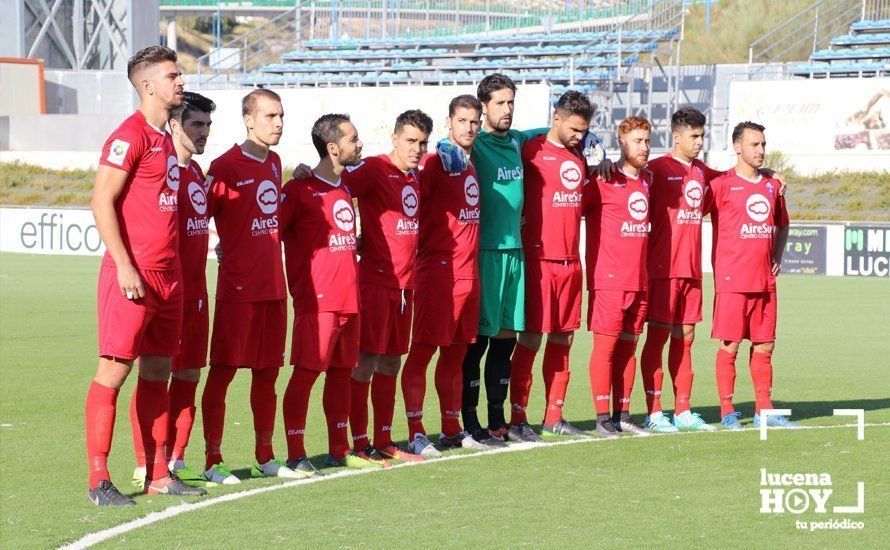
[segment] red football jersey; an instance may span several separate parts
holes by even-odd
[[[649,213],[649,177],[644,173],[635,178],[619,170],[611,175],[611,182],[599,178],[585,189],[586,243],[586,269],[589,289],[610,289],[630,291],[647,290],[646,258],[648,235],[650,230]]]
[[[356,242],[356,218],[350,193],[341,180],[330,182],[317,176],[306,179],[292,179],[282,188],[281,221],[281,235],[284,246],[288,288],[294,300],[294,310],[297,315],[321,312],[336,312],[345,314],[358,313]]]
[[[420,162],[420,227],[417,258],[416,273],[429,277],[438,277],[456,280],[478,278],[478,257],[480,198],[478,177],[472,164],[463,172],[447,173],[436,154],[428,154]]]
[[[404,172],[394,165],[386,154],[365,159],[359,166],[347,169],[343,174],[343,179],[353,196],[357,197],[361,225],[362,243],[359,266],[361,281],[393,288],[413,289],[413,271],[417,253],[419,200],[419,182],[415,171]]]
[[[220,300],[239,301],[262,301],[284,299],[286,295],[279,230],[279,211],[281,180],[280,157],[270,150],[264,160],[245,153],[237,144],[211,163],[208,173],[210,213],[215,220],[223,256],[219,269],[216,298]]]
[[[701,225],[703,216],[707,213],[711,197],[709,182],[723,173],[712,169],[698,159],[686,163],[668,154],[648,163],[647,167],[653,175],[650,190],[650,215],[652,230],[649,239],[647,266],[649,279],[675,278],[702,279],[701,252]]]
[[[522,159],[524,170],[524,200],[523,213],[525,221],[521,231],[525,256],[529,258],[555,260],[580,260],[579,247],[583,192],[588,182],[587,169],[584,158],[578,151],[568,149],[548,139],[545,134],[526,142],[522,150]]]
[[[123,243],[134,266],[139,269],[164,270],[174,268],[178,265],[177,250],[177,199],[180,180],[180,170],[171,136],[165,130],[152,126],[140,111],[136,111],[119,126],[109,137],[103,147],[100,164],[125,171],[128,175],[124,186],[115,203],[118,224]],[[113,261],[106,251],[104,262],[113,266]]]
[[[179,207],[179,253],[182,269],[184,300],[207,299],[206,276],[206,266],[208,254],[209,228],[208,196],[205,186],[205,177],[199,165],[193,159],[188,166],[179,166],[180,182],[178,199]]]
[[[776,228],[789,225],[789,218],[784,198],[779,195],[780,183],[775,179],[762,176],[756,181],[750,181],[731,171],[711,181],[714,200],[711,212],[713,231],[712,257],[716,292],[763,292],[775,290],[775,277],[771,274]]]

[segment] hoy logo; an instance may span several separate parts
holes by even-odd
[[[827,473],[780,473],[770,472],[765,468],[760,468],[760,513],[769,514],[789,513],[798,515],[810,511],[819,514],[833,513],[838,514],[864,514],[864,482],[857,482],[857,497],[856,504],[852,506],[828,505],[834,491],[831,475]],[[856,418],[856,424],[850,425],[857,427],[857,440],[864,441],[864,409],[834,409],[833,416],[851,416]],[[765,409],[761,412],[760,441],[766,441],[770,415],[790,415],[792,411],[788,409]]]

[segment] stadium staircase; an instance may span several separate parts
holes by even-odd
[[[808,62],[788,65],[783,71],[785,75],[813,78],[846,77],[866,77],[885,76],[890,74],[890,0],[820,0],[754,42],[749,46],[749,65],[752,76],[776,67],[779,62],[809,58]]]
[[[861,20],[852,24],[849,33],[833,38],[828,48],[818,50],[813,52],[808,63],[796,66],[792,70],[794,75],[815,78],[886,76],[890,75],[890,18],[879,20]]]

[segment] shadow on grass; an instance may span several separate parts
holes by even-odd
[[[815,418],[832,417],[834,409],[863,409],[865,413],[865,421],[869,422],[868,411],[890,410],[890,398],[884,399],[860,399],[837,401],[773,401],[774,408],[785,409],[791,409],[792,413],[790,417],[797,421]],[[706,422],[713,424],[719,424],[721,419],[720,406],[705,406],[703,407],[693,407],[693,411],[699,413]],[[752,422],[755,408],[754,402],[749,401],[735,404],[736,410],[742,413],[742,423]],[[585,430],[591,430],[595,428],[595,419],[572,421],[575,426]],[[642,425],[646,414],[632,414],[633,419]],[[840,423],[849,423],[855,421],[853,417],[839,417]],[[673,411],[666,409],[666,414]]]

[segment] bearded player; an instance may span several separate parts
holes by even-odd
[[[510,381],[510,359],[516,343],[516,334],[525,330],[525,265],[520,228],[523,199],[523,171],[521,148],[528,139],[545,132],[540,131],[522,132],[512,129],[516,87],[509,77],[496,73],[482,78],[477,89],[477,97],[483,105],[483,127],[474,145],[471,158],[479,178],[481,207],[480,214],[479,265],[481,298],[477,341],[469,346],[462,366],[463,378],[462,412],[465,428],[477,442],[490,446],[503,446],[507,430],[504,408]],[[482,428],[477,415],[480,384],[480,363],[487,350],[485,380],[488,409],[488,429]]]
[[[512,441],[533,441],[542,439],[532,429],[527,420],[526,413],[532,381],[532,365],[545,333],[547,338],[543,361],[546,407],[542,430],[544,437],[589,435],[562,418],[562,409],[570,377],[569,358],[574,332],[580,327],[582,282],[582,270],[579,248],[583,195],[587,186],[587,162],[579,149],[594,112],[594,107],[586,96],[576,91],[568,91],[557,101],[552,126],[547,134],[531,139],[523,147],[525,198],[523,210],[525,222],[522,228],[522,234],[526,264],[526,330],[520,334],[512,357],[510,390],[511,420],[507,436]]]
[[[773,382],[772,353],[775,347],[777,316],[776,280],[780,271],[782,255],[787,241],[789,220],[784,198],[779,194],[780,182],[759,172],[764,160],[766,143],[763,125],[744,121],[735,127],[732,134],[733,146],[739,160],[733,169],[712,181],[713,205],[711,212],[713,227],[713,255],[715,293],[712,337],[719,341],[715,367],[723,427],[732,430],[741,429],[740,413],[735,410],[732,402],[735,379],[735,363],[741,341],[750,339],[750,370],[755,392],[754,427],[760,426],[762,410],[773,408],[771,397]],[[766,422],[769,427],[797,428],[797,424],[783,415],[768,415]]]
[[[361,162],[362,143],[355,128],[347,115],[327,114],[316,120],[311,131],[312,141],[320,157],[319,163],[313,168],[311,177],[289,181],[282,190],[281,227],[289,289],[293,298],[294,320],[290,361],[294,369],[283,398],[283,410],[288,449],[287,468],[308,477],[320,475],[308,458],[304,445],[304,436],[311,389],[321,373],[325,373],[323,405],[327,423],[330,456],[332,461],[364,462],[350,453],[347,430],[350,401],[350,377],[358,359],[360,328],[356,251],[356,220],[350,191],[341,177],[345,169]]]
[[[650,123],[644,118],[632,116],[622,121],[618,129],[618,142],[622,153],[610,180],[599,177],[584,195],[587,236],[586,252],[589,299],[588,306],[588,327],[594,334],[594,346],[590,361],[591,390],[597,416],[596,433],[604,437],[620,437],[621,432],[649,436],[648,431],[635,424],[629,414],[630,397],[634,381],[636,367],[635,350],[646,316],[647,294],[646,258],[649,230],[649,199],[650,177],[644,170],[650,150]],[[610,417],[610,398],[614,407]]]
[[[206,263],[208,254],[209,224],[207,193],[203,171],[193,157],[203,153],[212,123],[211,114],[215,109],[214,101],[194,92],[183,92],[183,104],[171,111],[169,123],[177,158],[179,175],[178,206],[179,254],[183,278],[183,319],[179,353],[173,358],[171,379],[168,392],[170,397],[168,430],[167,461],[169,469],[187,484],[204,484],[204,477],[185,466],[184,455],[194,422],[196,389],[200,378],[200,369],[206,366],[209,331],[209,310],[206,280]],[[136,432],[137,466],[133,476],[133,486],[144,487],[146,474],[145,455],[141,438]],[[130,411],[131,419],[138,413],[133,400]]]

